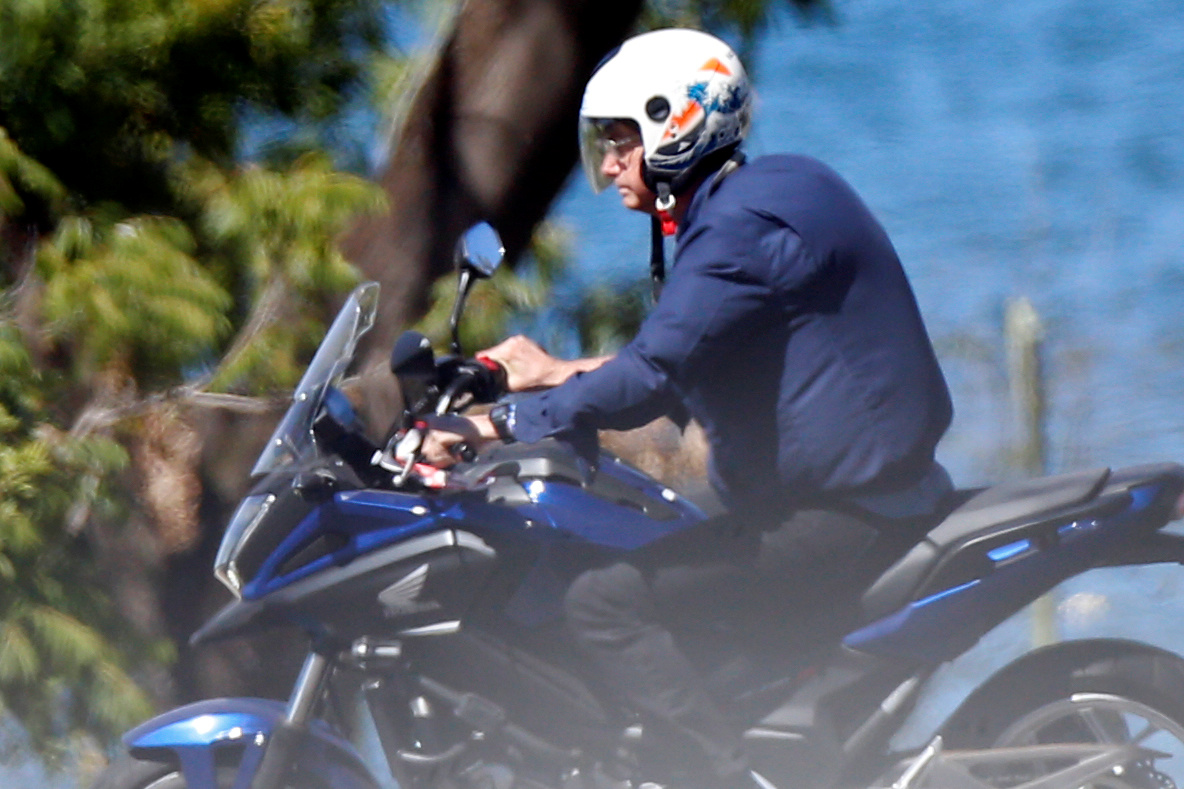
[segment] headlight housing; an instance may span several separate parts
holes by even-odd
[[[241,598],[244,580],[239,574],[238,561],[243,549],[266,516],[276,500],[276,495],[271,493],[250,495],[242,501],[229,522],[218,551],[215,561],[214,575],[237,597]]]

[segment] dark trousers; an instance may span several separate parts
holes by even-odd
[[[738,783],[747,765],[739,733],[714,703],[674,635],[688,625],[729,621],[742,633],[773,633],[789,619],[798,618],[802,610],[852,612],[861,592],[914,541],[913,536],[848,514],[824,510],[802,510],[764,531],[726,515],[709,519],[694,528],[663,539],[641,549],[622,562],[582,573],[569,589],[564,602],[569,628],[613,689],[621,693],[632,708],[654,721],[677,748],[679,740],[696,744],[723,784]]]

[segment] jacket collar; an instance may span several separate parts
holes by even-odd
[[[679,225],[676,239],[681,237],[686,227],[690,226],[701,209],[704,202],[719,189],[725,179],[745,163],[746,157],[742,151],[738,151],[712,174],[696,189],[690,204]]]

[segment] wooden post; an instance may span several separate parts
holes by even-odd
[[[1019,428],[1015,457],[1016,464],[1026,476],[1047,475],[1046,415],[1047,411],[1042,358],[1044,331],[1039,315],[1029,299],[1020,297],[1009,300],[1006,306],[1004,321],[1009,377],[1013,408]],[[1032,605],[1032,640],[1035,648],[1059,641],[1056,620],[1056,602],[1052,594],[1041,596]]]

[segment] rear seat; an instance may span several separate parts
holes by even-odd
[[[929,532],[925,538],[883,574],[862,596],[862,609],[868,620],[874,620],[891,613],[905,604],[945,553],[970,538],[1034,520],[1047,513],[1085,503],[1099,494],[1110,475],[1108,467],[1086,471],[1003,484],[985,489],[974,495]]]

